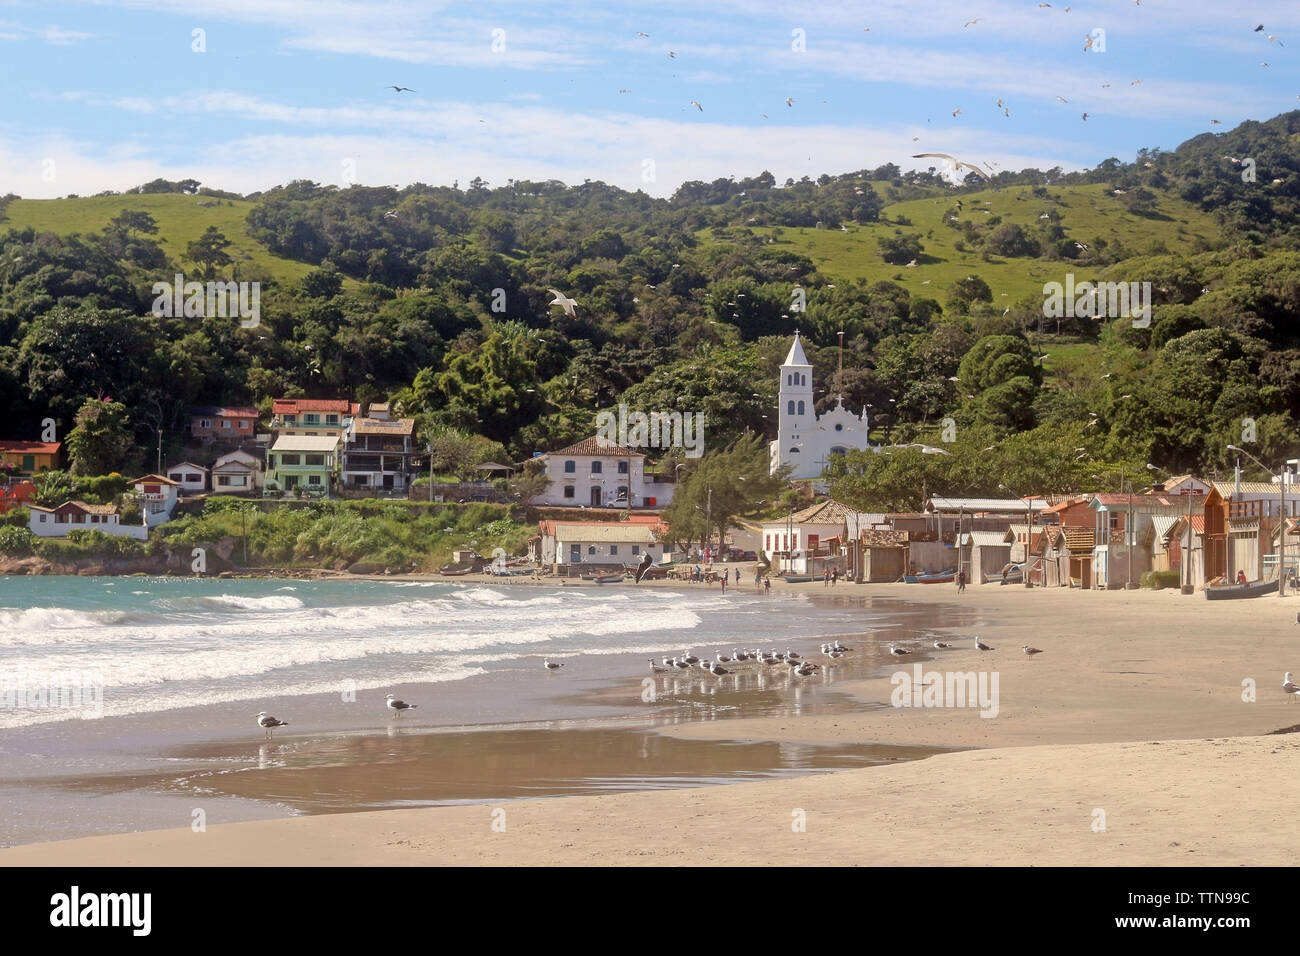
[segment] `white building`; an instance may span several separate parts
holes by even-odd
[[[206,490],[207,486],[208,469],[189,461],[185,461],[168,467],[166,471],[169,479],[177,483],[182,493],[200,493]]]
[[[770,472],[775,473],[783,464],[792,466],[790,478],[794,480],[819,478],[833,455],[842,454],[851,449],[864,450],[869,448],[869,425],[865,407],[859,417],[844,408],[841,396],[835,408],[819,416],[815,413],[812,368],[805,355],[797,331],[790,350],[782,366],[778,410],[778,438],[770,444]]]
[[[645,455],[597,436],[593,436],[566,448],[536,456],[536,460],[544,462],[545,473],[550,482],[544,491],[532,499],[534,505],[628,508],[630,495],[630,508],[662,508],[672,501],[674,486],[671,478],[645,474]]]
[[[808,574],[813,564],[810,559],[839,557],[846,535],[846,523],[851,516],[856,525],[861,520],[857,513],[838,502],[829,499],[782,518],[764,522],[761,526],[763,552],[770,562],[774,572]],[[826,541],[832,538],[839,539],[836,549],[827,548]]]
[[[647,553],[657,565],[663,559],[665,546],[655,535],[664,531],[664,526],[640,521],[610,522],[564,522],[547,520],[540,523],[535,558],[540,566],[562,570],[591,566],[593,570],[612,567],[638,565]]]
[[[247,494],[260,491],[262,470],[260,458],[242,450],[237,450],[216,459],[211,469],[212,491],[222,494]]]
[[[146,527],[153,527],[169,521],[179,498],[180,484],[165,476],[150,474],[127,482],[133,488],[143,514]]]
[[[29,504],[29,528],[36,536],[44,538],[63,537],[73,530],[97,530],[109,535],[130,537],[139,540],[146,540],[148,536],[148,525],[124,525],[120,523],[120,514],[116,505],[97,505],[79,501],[69,501],[55,508],[48,508]]]

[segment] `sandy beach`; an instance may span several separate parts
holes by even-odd
[[[963,610],[964,625],[942,635],[954,648],[929,651],[922,671],[997,674],[997,715],[983,718],[976,707],[859,707],[819,713],[672,723],[655,731],[673,738],[971,748],[910,761],[803,777],[697,788],[303,817],[99,837],[0,850],[0,865],[563,864],[593,863],[715,865],[724,863],[1205,865],[1289,863],[1288,839],[1300,738],[1276,731],[1300,729],[1300,708],[1280,688],[1283,670],[1300,670],[1295,614],[1300,601],[1274,598],[1214,603],[1168,591],[1093,592],[992,587],[955,590],[902,585],[800,585],[818,601],[890,598]],[[889,705],[894,671],[912,672],[914,662],[906,657],[880,675],[838,684],[836,690],[868,704]],[[1029,658],[1019,648],[1027,642],[1044,652]],[[975,650],[974,633],[995,649]]]

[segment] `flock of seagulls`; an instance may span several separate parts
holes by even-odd
[[[662,658],[658,661],[652,658],[648,661],[653,674],[697,670],[719,677],[739,672],[738,668],[744,665],[764,666],[771,667],[782,664],[788,667],[791,674],[802,677],[812,676],[820,669],[820,665],[806,660],[798,653],[788,649],[784,652],[763,651],[758,649],[743,650],[734,647],[729,655],[718,650],[713,659],[702,659],[689,650],[679,656]],[[852,649],[836,642],[832,645],[822,644],[822,651],[826,656],[837,659]],[[730,670],[722,665],[732,665]]]

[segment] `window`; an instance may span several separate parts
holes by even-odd
[[[569,474],[576,473],[576,462],[572,460],[566,460],[564,463],[564,473]]]
[[[788,408],[787,413],[792,416],[795,415],[795,402],[792,400],[788,402]]]
[[[303,420],[304,424],[309,425],[316,425],[320,424],[320,417],[316,414],[305,414]]]
[[[590,556],[595,556],[597,551],[596,547],[594,545],[588,547],[587,554]]]
[[[308,485],[320,485],[321,481],[321,476],[317,475],[309,475],[308,478]]]
[[[45,523],[47,520],[47,515],[42,513],[40,516],[39,521],[41,523]]]
[[[217,483],[218,487],[229,487],[233,484],[231,476],[217,476]]]
[[[602,462],[598,460],[593,460],[591,463],[591,474],[602,474]]]
[[[332,414],[326,416],[326,423],[330,425],[335,425],[339,424],[339,416]]]
[[[802,386],[807,386],[807,378],[805,374],[800,376]]]
[[[305,456],[306,459],[305,464],[311,466],[325,466],[325,455],[321,454],[309,454]]]
[[[211,428],[211,420],[207,419],[200,419],[199,425],[201,429],[207,430]]]
[[[610,555],[613,556],[617,555],[618,551],[618,545],[610,545]]]
[[[802,401],[798,401],[798,415],[803,416],[805,413],[805,403]]]
[[[185,481],[191,483],[198,483],[202,482],[202,478],[200,474],[188,473],[185,476]]]
[[[843,429],[843,425],[842,423],[838,423],[833,427],[835,427],[835,431],[842,431]]]
[[[799,454],[799,447],[792,447],[788,450],[790,454]]]
[[[566,485],[563,489],[563,498],[570,499],[575,497],[575,490],[573,485]]]
[[[628,467],[629,463],[623,459],[618,462],[618,474],[623,475],[628,474],[629,469]]]
[[[1113,531],[1120,530],[1120,518],[1121,516],[1119,512],[1108,512],[1109,525],[1109,529]]]
[[[247,420],[240,419],[237,424],[237,428],[240,430],[244,430],[246,431],[250,429],[251,423]]]
[[[287,465],[299,465],[301,462],[301,456],[298,454],[294,454],[282,453],[279,457],[279,461],[282,466]]]
[[[231,427],[231,421],[223,419],[221,423],[221,428],[228,431]]]
[[[846,454],[846,448],[842,446],[833,446],[830,450],[830,455],[834,456],[837,455],[842,455]]]
[[[179,482],[183,480],[184,476],[180,473],[172,473],[167,476],[171,480]]]
[[[640,554],[640,545],[632,545],[632,555],[636,556]]]
[[[33,455],[24,455],[22,459],[22,469],[28,472],[33,471],[35,463]]]

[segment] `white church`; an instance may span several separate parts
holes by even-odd
[[[770,444],[770,474],[784,465],[792,465],[791,480],[818,479],[833,455],[845,453],[848,449],[863,450],[870,448],[868,419],[865,408],[859,417],[844,408],[841,395],[835,408],[820,416],[815,414],[811,365],[806,358],[797,330],[791,348],[782,366],[778,418],[778,438]]]

